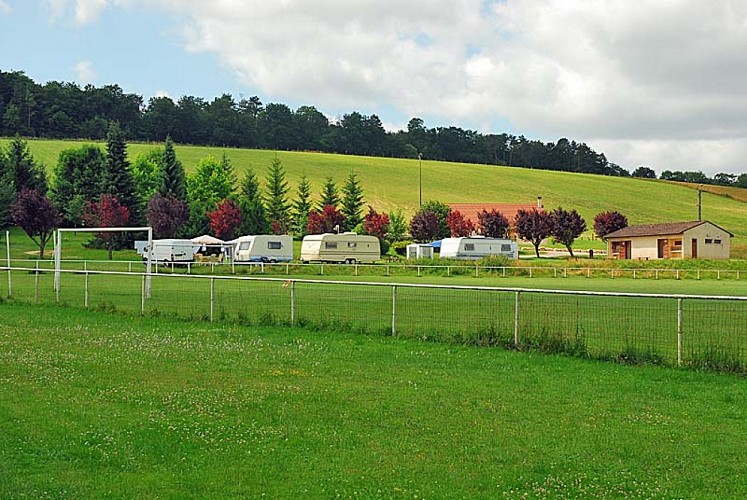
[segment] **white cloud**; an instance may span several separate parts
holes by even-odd
[[[660,169],[697,169],[717,158],[724,161],[721,169],[745,169],[728,155],[747,143],[747,59],[747,3],[730,0],[715,0],[706,6],[699,0],[606,0],[595,2],[578,0],[361,0],[354,2],[338,0],[220,0],[109,0],[110,5],[165,10],[182,25],[181,34],[186,51],[213,53],[250,88],[274,99],[310,103],[333,114],[354,109],[373,114],[395,109],[400,116],[382,119],[402,122],[402,116],[425,116],[441,121],[426,126],[450,124],[471,128],[491,123],[512,123],[517,133],[544,138],[568,137],[594,145],[607,144],[622,156],[604,150],[609,159],[631,169],[642,162]],[[47,0],[52,10],[65,11],[74,4],[77,23],[94,21],[108,5],[107,0]]]
[[[157,90],[154,95],[153,97],[158,98],[171,98],[171,95],[165,90]]]
[[[107,0],[45,0],[49,12],[52,19],[57,19],[65,16],[72,10],[73,17],[76,25],[80,26],[88,24],[97,20],[110,2]]]
[[[74,67],[74,69],[76,76],[76,81],[81,84],[95,83],[93,82],[97,79],[97,75],[94,69],[91,61],[86,60],[78,62]]]
[[[0,0],[0,14],[6,15],[10,15],[12,13],[12,9],[10,5],[4,0]]]

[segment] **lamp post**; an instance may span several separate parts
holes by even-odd
[[[419,166],[419,206],[422,207],[422,153],[418,152]]]

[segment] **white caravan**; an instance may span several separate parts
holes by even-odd
[[[308,235],[303,238],[301,253],[301,260],[305,263],[313,261],[326,262],[353,263],[360,262],[374,262],[380,259],[380,245],[377,237],[368,235],[361,235],[351,232],[338,234],[329,233]]]
[[[293,260],[293,238],[289,235],[248,235],[236,238],[233,254],[234,262],[289,262]]]
[[[194,261],[194,255],[199,248],[199,246],[186,239],[158,239],[152,241],[152,249],[147,248],[147,244],[143,249],[143,260],[148,260],[148,252],[152,261],[158,263],[185,263]]]
[[[508,239],[490,238],[479,236],[473,236],[471,237],[445,238],[441,242],[440,258],[447,258],[471,260],[475,260],[490,256],[503,256],[513,259],[518,259],[518,242]]]

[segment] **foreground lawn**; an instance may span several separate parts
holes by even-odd
[[[553,356],[391,338],[274,327],[249,328],[105,314],[51,306],[38,308],[5,303],[0,308],[0,497],[216,497],[220,496],[319,497],[581,497],[744,497],[747,493],[743,452],[747,443],[747,382],[743,378],[652,367],[632,367]]]

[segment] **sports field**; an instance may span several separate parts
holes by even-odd
[[[276,327],[243,327],[105,314],[51,306],[43,308],[0,303],[0,427],[0,497],[67,498],[96,497],[381,497],[410,498],[683,497],[738,498],[747,495],[743,451],[747,445],[746,409],[747,385],[741,377],[642,366],[634,367],[562,357],[383,337]]]

